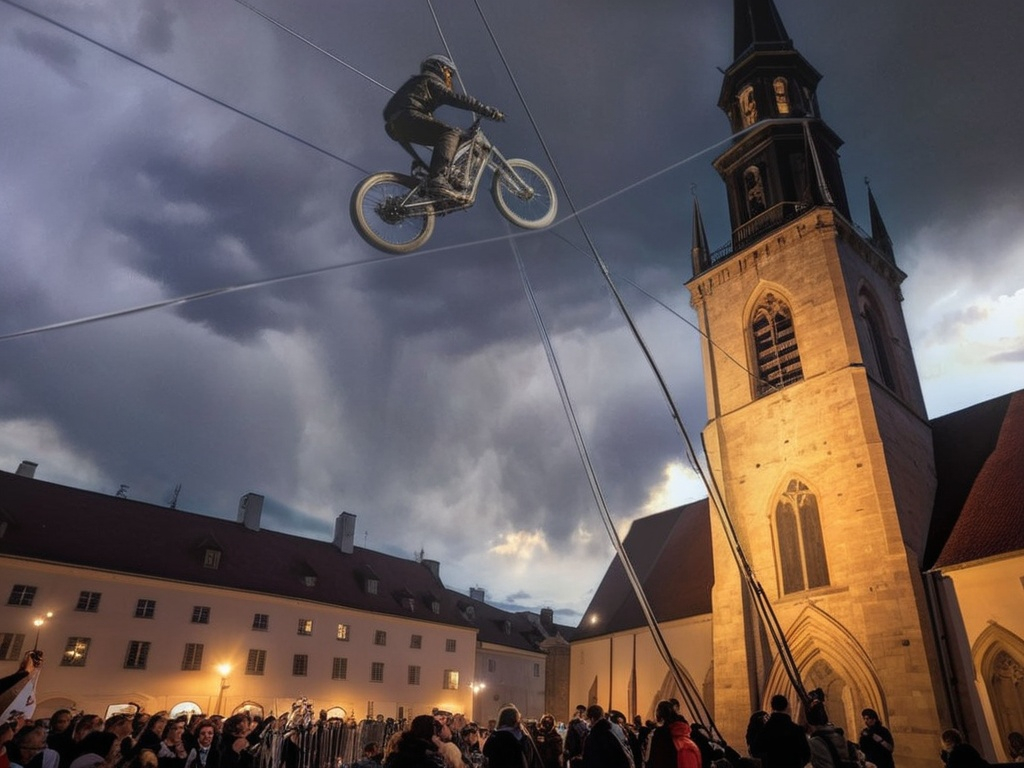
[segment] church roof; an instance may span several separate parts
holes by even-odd
[[[0,471],[0,555],[37,560],[312,601],[419,620],[471,628],[457,605],[458,595],[447,590],[427,564],[358,547],[345,554],[335,544],[267,530],[251,530],[241,523],[63,486]],[[219,550],[217,568],[204,566],[209,549]],[[367,573],[379,580],[375,594],[365,588]]]
[[[934,567],[941,568],[959,565],[1024,549],[1024,390],[994,399],[935,420],[933,426],[936,448],[936,470],[940,479],[932,533],[937,535],[936,526],[948,523],[946,515],[952,510],[959,509],[959,513],[942,545]]]
[[[785,29],[781,18],[772,0],[734,0],[734,57],[737,61],[749,50],[754,49],[758,50],[775,49],[787,50],[792,48],[792,42]]]
[[[707,498],[681,507],[634,520],[623,544],[657,618],[661,622],[708,614],[711,610],[711,589],[714,581],[709,506]],[[645,621],[640,605],[628,582],[621,561],[616,557],[609,566],[573,638],[579,640],[643,626]]]

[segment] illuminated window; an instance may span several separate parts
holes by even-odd
[[[791,480],[776,506],[775,521],[779,552],[782,589],[783,595],[829,585],[829,574],[818,509],[815,495],[800,480]]]
[[[337,626],[337,639],[340,641],[348,641],[350,638],[350,627],[348,624],[340,623]]]
[[[443,689],[448,690],[457,690],[459,685],[459,672],[456,670],[444,670]]]
[[[67,641],[60,665],[64,666],[85,667],[87,657],[91,642],[91,638],[83,637],[69,637]]]
[[[307,636],[312,635],[313,629],[313,619],[300,619],[298,622],[297,635]]]

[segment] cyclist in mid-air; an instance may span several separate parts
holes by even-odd
[[[455,198],[459,193],[452,187],[445,174],[458,146],[461,131],[436,119],[432,113],[443,105],[469,110],[493,120],[502,121],[505,117],[498,109],[487,106],[471,96],[457,93],[452,88],[452,78],[457,71],[453,62],[445,55],[431,55],[420,64],[420,74],[410,77],[388,102],[384,109],[385,129],[389,137],[399,142],[412,143],[434,147],[429,169],[428,187],[431,192]]]

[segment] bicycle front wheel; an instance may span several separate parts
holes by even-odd
[[[367,177],[355,189],[351,199],[350,212],[353,223],[357,231],[364,240],[374,247],[389,253],[408,253],[423,245],[433,233],[435,222],[433,207],[410,194],[419,183],[415,178],[392,172],[382,172]]]
[[[494,174],[491,191],[496,205],[501,214],[517,226],[528,229],[538,229],[548,226],[554,221],[557,211],[557,197],[552,183],[540,168],[528,161],[520,159],[510,159],[505,162],[511,170],[511,174],[501,167]]]

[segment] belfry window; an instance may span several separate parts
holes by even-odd
[[[776,106],[776,110],[779,115],[788,115],[790,112],[790,108],[787,79],[783,77],[776,77],[773,82],[773,89],[775,97]]]
[[[754,311],[751,328],[756,372],[756,396],[761,397],[803,379],[802,369],[791,312],[785,303],[769,292]]]
[[[793,479],[776,504],[775,524],[778,547],[782,594],[788,594],[829,585],[829,574],[816,497],[803,482]]]
[[[748,85],[738,93],[738,101],[742,123],[742,127],[748,127],[754,124],[758,119],[758,111],[755,99],[753,86]]]
[[[896,391],[896,380],[891,360],[890,349],[882,320],[867,294],[862,292],[860,296],[860,308],[868,333],[870,348],[868,353],[872,355],[876,370],[883,383],[891,390]]]

